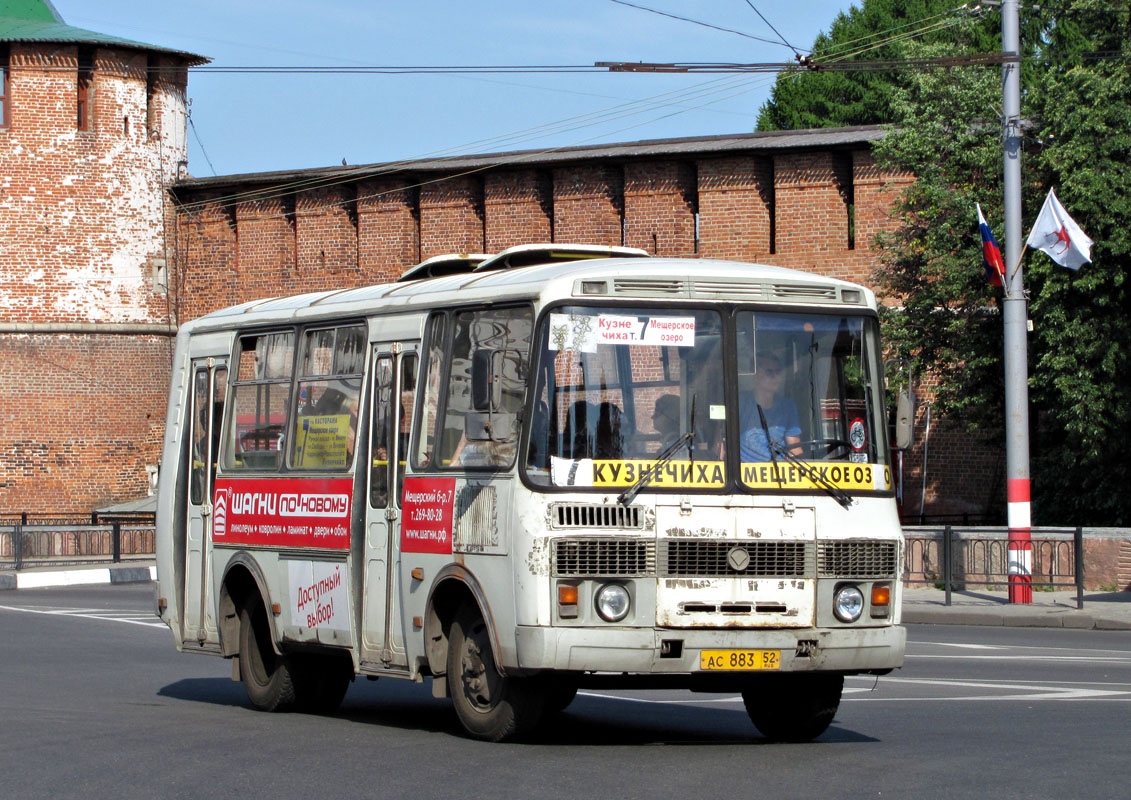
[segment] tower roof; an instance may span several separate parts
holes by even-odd
[[[207,63],[209,59],[200,55],[95,32],[68,25],[49,0],[0,0],[0,42],[31,42],[81,44],[134,49],[162,53],[186,59],[189,66]]]

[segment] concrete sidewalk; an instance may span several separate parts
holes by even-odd
[[[1084,609],[1078,611],[1075,591],[1033,591],[1033,603],[1027,605],[1009,604],[1007,591],[983,589],[952,592],[952,605],[945,605],[945,593],[939,588],[909,585],[904,588],[902,619],[905,624],[944,624],[1010,627],[1040,627],[1115,630],[1131,630],[1131,592],[1084,593]],[[0,590],[151,581],[155,579],[155,562],[139,560],[121,564],[61,569],[45,568],[29,569],[18,572],[0,572]]]
[[[1007,589],[991,590],[981,587],[976,590],[952,592],[951,605],[945,605],[945,592],[940,589],[908,584],[903,591],[902,622],[909,624],[944,624],[1019,627],[1040,627],[1115,630],[1131,630],[1131,592],[1084,592],[1084,609],[1077,609],[1076,591],[1033,591],[1031,604],[1009,604]]]

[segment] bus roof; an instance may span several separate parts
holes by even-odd
[[[387,312],[426,311],[444,305],[576,297],[591,300],[639,300],[763,302],[791,305],[847,305],[859,308],[874,308],[874,294],[866,288],[846,281],[783,267],[720,260],[653,257],[645,258],[608,258],[537,265],[496,271],[462,273],[421,280],[387,283],[348,289],[323,291],[252,301],[216,311],[184,324],[193,330],[218,329],[257,323],[268,323]]]

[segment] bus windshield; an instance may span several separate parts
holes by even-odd
[[[751,490],[818,490],[831,485],[854,492],[890,490],[874,319],[840,314],[739,311],[730,325],[716,310],[577,306],[556,308],[544,318],[536,371],[535,399],[526,452],[526,476],[535,487],[616,489],[632,486],[644,477],[649,490],[680,489],[724,491],[735,466],[739,484]],[[659,463],[658,456],[684,436],[684,443]],[[723,356],[735,352],[733,363]]]

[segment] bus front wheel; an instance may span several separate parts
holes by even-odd
[[[495,742],[520,738],[538,725],[543,709],[542,697],[530,679],[502,675],[497,669],[486,624],[477,610],[464,609],[451,624],[447,661],[447,678],[456,713],[463,727],[474,738]]]
[[[839,674],[812,673],[774,676],[752,685],[742,693],[744,704],[750,718],[759,732],[771,740],[785,742],[806,742],[822,734],[832,722],[838,708],[843,687],[843,676]]]

